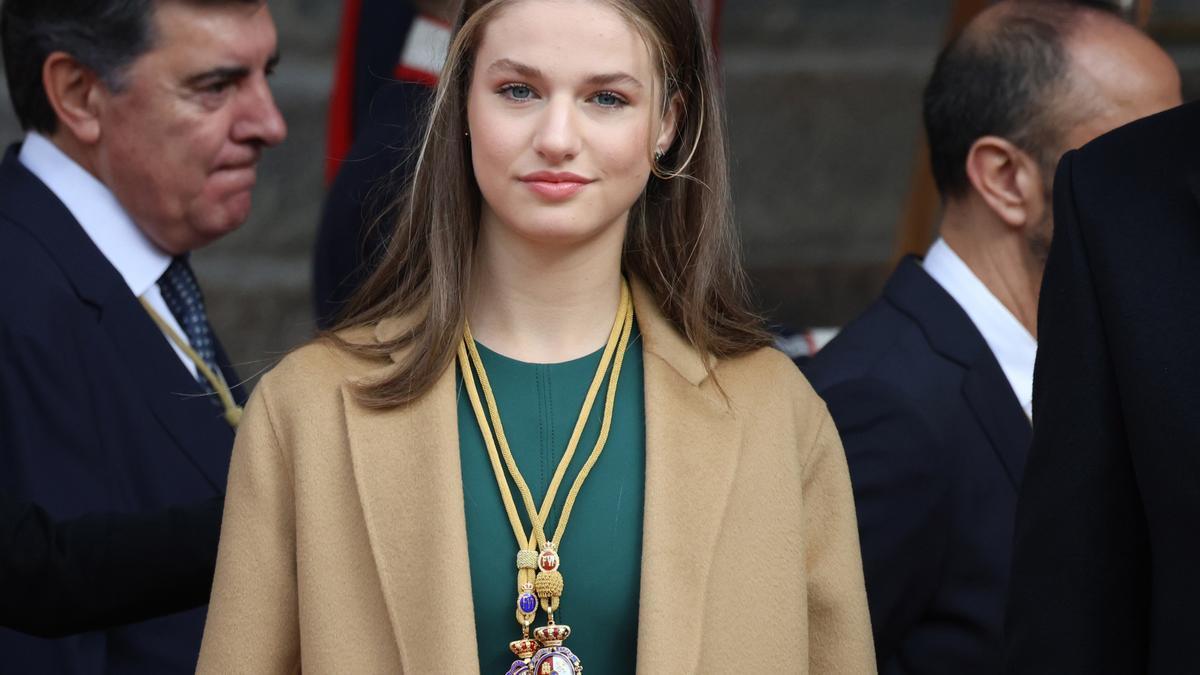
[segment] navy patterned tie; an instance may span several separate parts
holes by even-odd
[[[220,370],[216,360],[215,343],[212,330],[208,322],[202,294],[185,255],[175,258],[159,280],[158,284],[163,300],[185,333],[189,344],[205,363],[219,376]],[[206,378],[197,372],[197,380],[207,393],[215,393]]]

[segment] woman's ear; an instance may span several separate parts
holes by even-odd
[[[71,134],[82,144],[89,145],[99,140],[101,131],[99,116],[100,101],[104,86],[98,76],[89,68],[65,52],[58,51],[50,54],[42,65],[42,84],[48,100],[57,117],[59,129]]]
[[[666,153],[675,141],[677,126],[682,110],[683,101],[681,95],[677,93],[671,97],[666,106],[661,121],[658,135],[655,141],[655,155],[658,156]]]
[[[995,214],[1011,227],[1023,227],[1034,220],[1045,198],[1040,166],[1031,156],[1006,139],[994,136],[986,136],[977,139],[968,152],[966,163],[966,173],[973,189]]]

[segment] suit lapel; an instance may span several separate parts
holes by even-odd
[[[359,405],[349,384],[342,390],[353,470],[369,538],[404,673],[478,673],[478,665],[458,440],[455,395],[456,370],[451,365],[428,394],[399,410],[372,410]]]
[[[698,354],[660,314],[652,296],[635,280],[633,287],[638,324],[644,341],[646,444],[646,475],[638,646],[638,672],[698,672],[704,626],[696,617],[703,616],[710,569],[720,536],[726,504],[736,472],[742,433],[738,422],[709,378]]]
[[[3,215],[38,239],[58,264],[82,302],[95,308],[101,325],[122,362],[122,369],[129,376],[158,421],[217,492],[224,492],[234,431],[223,420],[220,409],[200,397],[203,393],[116,271],[52,192],[21,165],[14,145],[9,150],[0,166],[0,184],[3,190],[14,192],[0,198]]]
[[[106,303],[100,317],[102,326],[108,334],[116,351],[121,357],[126,371],[159,422],[216,491],[223,493],[233,441],[233,430],[222,418],[223,411],[209,400],[141,307],[126,290],[127,301],[118,300]]]
[[[1032,428],[996,359],[979,332],[965,312],[943,288],[925,272],[915,257],[909,256],[902,261],[883,292],[890,302],[919,325],[933,349],[945,357],[961,365],[965,370],[962,393],[977,422],[989,440],[1014,488],[1019,487],[1032,437]]]
[[[963,395],[981,427],[989,439],[1015,488],[1019,488],[1032,438],[1032,426],[1016,398],[1007,379],[989,351],[967,371],[963,383]]]

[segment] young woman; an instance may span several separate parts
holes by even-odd
[[[289,356],[259,385],[240,429],[230,477],[217,573],[200,663],[200,672],[542,673],[709,672],[869,673],[875,670],[851,493],[840,441],[823,405],[790,362],[775,350],[748,305],[730,213],[726,152],[717,77],[701,20],[689,0],[467,0],[461,15],[391,248],[342,330]]]

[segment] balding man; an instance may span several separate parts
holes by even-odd
[[[1003,667],[1002,631],[1017,496],[1031,439],[1032,380],[1036,349],[1038,293],[1052,234],[1051,183],[1059,156],[1102,132],[1180,103],[1180,78],[1170,58],[1140,31],[1106,12],[1058,2],[1009,0],[985,10],[940,56],[925,92],[924,113],[934,174],[944,203],[939,237],[924,259],[903,259],[878,300],[808,365],[809,379],[826,400],[844,441],[854,486],[880,673],[1000,673]]]

